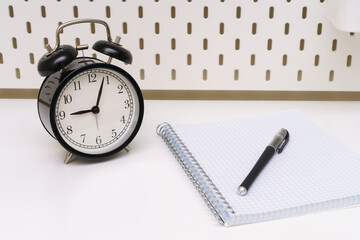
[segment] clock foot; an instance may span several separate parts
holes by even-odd
[[[64,160],[64,164],[66,164],[70,163],[73,159],[73,154],[69,152],[67,152]]]
[[[127,152],[131,151],[130,150],[130,147],[128,146],[127,146],[123,149]]]

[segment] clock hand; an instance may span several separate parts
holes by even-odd
[[[98,119],[96,113],[95,115],[96,125],[98,130],[99,130]]]
[[[101,111],[100,110],[97,106],[93,106],[95,107],[92,107],[92,109],[86,110],[82,110],[75,112],[69,114],[71,115],[79,115],[91,112],[95,114],[97,114]]]
[[[94,110],[91,109],[89,110],[83,110],[71,113],[69,114],[72,115],[79,115],[91,112]]]
[[[100,88],[98,94],[96,105],[97,108],[99,105],[100,100],[102,93],[103,88],[104,78],[103,78]]]

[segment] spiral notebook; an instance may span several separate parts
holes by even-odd
[[[185,124],[175,124],[163,123],[158,126],[157,131],[173,154],[220,223],[229,226],[270,220],[356,205],[360,204],[360,157],[355,154],[307,118],[302,112],[295,110],[290,110],[270,114],[216,122]],[[249,172],[267,145],[280,128],[286,128],[290,134],[290,140],[282,153],[274,156],[257,178],[249,190],[246,196],[237,195],[237,188]]]

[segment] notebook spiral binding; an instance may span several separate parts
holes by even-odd
[[[199,164],[187,148],[182,141],[177,135],[174,129],[166,122],[159,125],[156,130],[158,135],[162,137],[164,141],[183,169],[205,202],[220,224],[226,225],[225,219],[231,218],[230,215],[235,213],[234,211]]]

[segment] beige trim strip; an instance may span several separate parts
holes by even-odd
[[[301,100],[324,101],[360,101],[360,92],[330,91],[259,91],[237,90],[142,90],[144,99],[149,100]],[[38,89],[0,89],[0,98],[17,99],[36,99],[38,94]]]
[[[36,89],[0,89],[0,99],[6,99],[4,98],[11,99],[33,99],[37,98],[38,92],[40,90]]]
[[[236,90],[143,90],[144,98],[150,100],[303,100],[326,101],[360,101],[360,92],[341,92],[319,91],[258,91]]]

